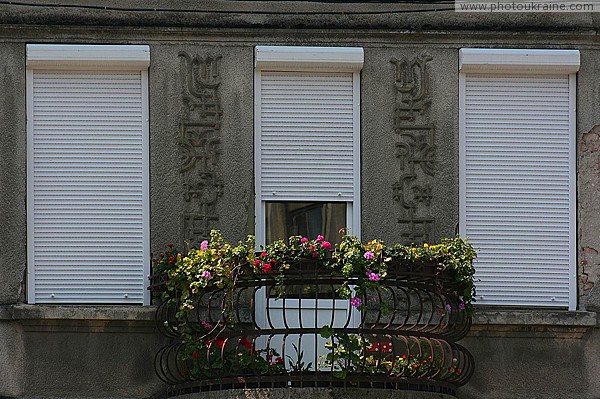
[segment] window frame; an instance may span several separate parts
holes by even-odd
[[[26,44],[26,104],[27,126],[27,282],[27,300],[29,304],[36,304],[35,280],[34,221],[34,149],[33,104],[33,76],[35,70],[57,70],[108,71],[112,70],[127,71],[139,71],[141,80],[142,158],[142,230],[143,272],[144,280],[141,305],[146,306],[151,304],[151,296],[148,289],[150,270],[149,256],[150,252],[150,178],[149,115],[149,92],[148,71],[150,63],[150,47],[146,45],[78,45],[52,44]],[[64,305],[75,304],[57,300],[56,304]],[[115,302],[108,303],[98,302],[107,305],[122,305]]]
[[[255,216],[255,235],[257,245],[264,245],[266,238],[266,217],[265,204],[269,199],[262,198],[261,189],[261,92],[262,72],[339,72],[352,73],[353,87],[353,178],[354,189],[352,201],[337,201],[347,203],[346,222],[350,233],[360,238],[361,230],[360,147],[360,74],[364,61],[364,52],[362,48],[354,47],[318,47],[296,46],[256,46],[255,51],[254,86],[254,140]],[[294,202],[283,199],[271,198],[270,201],[279,201]],[[337,202],[335,201],[323,201],[315,198],[315,202]]]

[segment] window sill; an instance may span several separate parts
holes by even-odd
[[[505,337],[544,338],[562,338],[579,339],[583,337],[589,329],[600,326],[600,319],[597,313],[585,311],[528,310],[504,310],[476,309],[473,318],[473,325],[469,336]]]
[[[83,306],[79,305],[66,306],[54,305],[38,305],[19,304],[15,305],[0,305],[0,320],[78,320],[101,321],[154,321],[154,318],[156,310],[156,306],[143,306],[119,305],[111,306],[101,305],[95,306],[87,305]]]
[[[481,310],[475,309],[473,320],[473,325],[536,325],[559,326],[595,326],[599,323],[595,312],[581,311],[532,310]]]

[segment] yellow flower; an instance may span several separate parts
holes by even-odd
[[[373,250],[373,251],[377,252],[382,250],[383,246],[381,243],[376,240],[369,241],[366,247]]]
[[[429,244],[425,243],[423,244],[424,248],[429,248],[430,247]]]

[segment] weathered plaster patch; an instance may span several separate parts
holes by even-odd
[[[600,123],[591,128],[588,132],[583,133],[581,138],[580,145],[580,150],[583,152],[595,152],[600,150]]]
[[[600,256],[598,256],[598,250],[592,247],[587,246],[582,248],[580,255],[580,270],[579,279],[581,286],[581,288],[584,294],[592,288],[593,288],[598,278],[598,269],[600,269]]]
[[[588,131],[581,131],[579,139],[578,182],[578,205],[579,235],[578,239],[580,246],[578,276],[578,289],[580,306],[587,308],[591,305],[590,300],[590,295],[600,278],[600,256],[598,248],[599,237],[598,232],[600,227],[597,217],[599,209],[597,198],[600,194],[599,186],[600,170],[600,123],[593,125]]]
[[[594,288],[596,286],[600,276],[600,256],[595,248],[589,247],[582,247],[579,256],[580,260],[578,274],[579,296],[579,302],[582,308],[589,309],[590,304],[590,294]]]
[[[582,286],[582,290],[585,292],[590,290],[590,289],[594,287],[595,284],[593,282],[589,281],[589,277],[587,273],[584,272],[580,273],[579,279]]]

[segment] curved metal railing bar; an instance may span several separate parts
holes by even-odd
[[[156,313],[160,332],[171,340],[155,355],[155,369],[158,377],[170,386],[171,395],[207,390],[256,387],[359,387],[422,390],[449,393],[468,382],[474,371],[474,360],[468,350],[455,343],[468,333],[472,322],[460,300],[461,287],[449,272],[440,272],[435,265],[395,262],[390,265],[386,278],[380,280],[378,287],[360,298],[367,307],[360,312],[354,310],[347,299],[340,298],[336,291],[346,281],[344,277],[324,267],[314,260],[295,262],[280,283],[264,274],[256,275],[250,270],[241,268],[233,290],[213,288],[201,290],[194,296],[194,308],[185,319],[177,319],[178,300],[159,302]],[[151,276],[154,299],[160,299],[166,283],[165,275]],[[258,303],[265,303],[264,309],[257,309]],[[180,336],[186,331],[186,343]]]

